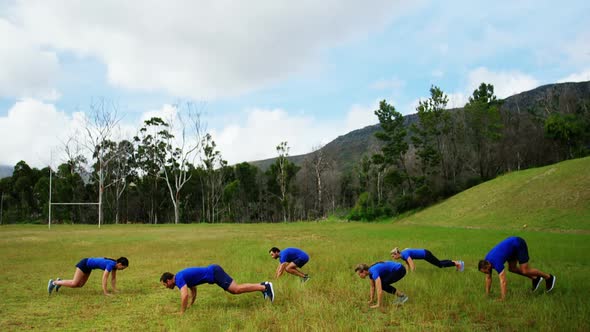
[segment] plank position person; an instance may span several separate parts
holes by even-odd
[[[63,286],[71,288],[79,288],[84,286],[89,278],[92,270],[97,269],[104,270],[102,277],[102,288],[104,295],[111,295],[107,289],[107,282],[110,273],[111,275],[111,281],[112,293],[116,292],[116,275],[117,270],[125,270],[129,265],[129,260],[125,257],[121,257],[117,259],[98,257],[100,258],[84,258],[78,262],[74,276],[72,280],[62,280],[58,277],[56,280],[50,279],[48,283],[48,292],[50,295],[54,289],[57,293],[62,285]]]
[[[505,300],[507,289],[506,272],[504,268],[504,263],[508,262],[510,272],[530,278],[532,281],[532,291],[536,290],[543,279],[546,279],[546,292],[550,292],[554,288],[556,277],[529,266],[529,259],[528,248],[525,240],[520,237],[508,237],[491,249],[484,259],[479,261],[478,267],[479,271],[486,274],[485,285],[486,296],[490,293],[492,278],[492,268],[497,271],[500,282],[501,292],[501,296],[500,300]]]
[[[166,287],[173,290],[175,286],[180,290],[181,300],[181,309],[180,313],[183,314],[187,308],[195,302],[197,295],[197,291],[196,286],[205,283],[212,284],[216,284],[226,291],[232,294],[239,294],[259,291],[263,293],[265,299],[268,298],[272,303],[274,300],[274,292],[272,283],[268,282],[255,283],[237,284],[218,264],[214,264],[204,267],[192,267],[186,268],[174,274],[166,272],[161,275],[160,282]],[[189,305],[189,289],[191,293],[191,300]]]
[[[358,264],[355,268],[355,272],[360,278],[364,279],[369,275],[370,287],[370,297],[369,304],[371,308],[379,308],[382,304],[383,291],[397,296],[397,297],[393,304],[403,304],[408,300],[408,296],[399,290],[395,288],[392,284],[402,279],[406,275],[406,270],[402,264],[391,261],[386,262],[377,262],[370,266],[364,263]],[[375,290],[377,291],[377,303],[373,305]]]
[[[407,265],[411,271],[415,271],[414,260],[425,260],[431,264],[440,268],[449,267],[456,267],[457,271],[464,272],[464,262],[460,260],[440,260],[432,254],[429,250],[425,249],[413,249],[407,248],[400,251],[400,249],[396,247],[390,252],[393,259],[397,260],[402,259]]]
[[[309,275],[302,272],[297,269],[303,267],[309,260],[309,255],[302,250],[297,248],[286,248],[281,251],[278,247],[274,247],[269,250],[270,256],[274,259],[279,258],[279,265],[276,271],[275,277],[279,278],[285,271],[289,273],[302,278],[301,281],[305,282],[309,280]]]

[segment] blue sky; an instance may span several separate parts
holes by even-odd
[[[404,114],[414,113],[419,99],[428,97],[430,85],[440,86],[450,97],[449,107],[463,106],[473,89],[482,82],[494,84],[498,96],[503,98],[548,83],[590,80],[590,6],[587,1],[453,1],[449,2],[429,1],[309,1],[283,2],[274,0],[242,2],[228,1],[67,1],[63,0],[9,1],[0,3],[0,109],[0,164],[13,165],[21,159],[38,168],[63,157],[64,147],[71,137],[77,137],[94,100],[105,99],[115,104],[120,120],[120,138],[129,138],[141,127],[142,121],[151,116],[161,116],[172,121],[179,110],[170,105],[192,101],[202,113],[202,119],[225,159],[231,163],[276,157],[275,146],[287,140],[292,155],[306,153],[352,130],[377,123],[373,112],[383,98]]]

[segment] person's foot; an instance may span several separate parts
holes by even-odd
[[[261,291],[265,300],[267,298],[267,294],[266,289],[267,289],[266,284],[268,282],[262,282],[259,284],[265,286],[265,290]]]
[[[271,282],[265,282],[265,289],[264,294],[265,292],[265,298],[269,298],[271,302],[274,302],[274,293],[273,286]]]
[[[544,278],[539,276],[535,279],[532,280],[532,290],[533,292],[537,290],[541,282]]]
[[[48,285],[47,288],[49,295],[50,295],[56,286],[53,283],[53,279],[49,279]]]
[[[550,278],[546,280],[546,292],[548,293],[552,291],[555,285],[556,277],[554,275],[550,275]]]
[[[465,265],[464,261],[460,260],[459,259],[459,264],[458,271],[463,272],[464,270]]]
[[[393,304],[400,305],[401,305],[408,301],[408,299],[409,299],[407,295],[401,295],[403,296],[399,296],[394,300]]]
[[[305,274],[304,277],[302,277],[301,281],[304,283],[308,281],[310,278],[308,274]]]
[[[58,292],[61,286],[62,285],[55,285],[55,292]],[[57,281],[63,280],[62,279],[58,277],[56,280]]]

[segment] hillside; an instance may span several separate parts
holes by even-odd
[[[571,232],[590,232],[590,157],[571,160],[548,166],[509,173],[462,192],[432,207],[401,220],[401,223],[412,224],[475,228],[552,230]]]
[[[569,113],[580,103],[585,102],[590,105],[590,80],[589,82],[549,84],[505,98],[502,105],[501,110],[510,114],[518,114],[523,117],[526,113],[529,118],[544,118],[551,112]],[[342,171],[350,169],[362,156],[378,149],[379,143],[373,134],[380,129],[379,123],[353,131],[338,137],[323,147],[326,156],[333,159],[337,169]],[[542,160],[551,158],[541,156],[546,152],[539,146],[536,155],[529,156],[529,164],[538,165],[556,161],[554,160]],[[521,133],[519,142],[512,142],[513,146],[528,146],[535,143],[527,140],[534,136],[530,133]],[[273,162],[275,158],[249,162],[265,171]],[[300,166],[309,154],[290,156],[289,160]],[[417,121],[417,114],[405,115],[406,125]],[[523,131],[527,128],[518,127],[514,129]]]
[[[13,171],[13,167],[12,166],[8,166],[0,165],[0,178],[3,178],[11,176]]]

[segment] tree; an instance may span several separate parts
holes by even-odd
[[[500,103],[494,94],[494,87],[490,84],[482,83],[473,93],[465,107],[465,114],[466,128],[468,132],[469,142],[475,154],[478,172],[481,179],[487,179],[491,176],[493,144],[501,138],[501,131],[502,125],[499,110]]]
[[[208,132],[203,139],[202,143],[203,155],[202,160],[205,170],[205,175],[203,184],[203,193],[206,193],[203,197],[203,207],[204,215],[208,221],[214,223],[216,220],[218,213],[218,206],[223,194],[224,174],[223,170],[227,165],[227,161],[223,160],[220,151],[216,150],[216,144]]]
[[[376,138],[383,142],[383,146],[381,152],[373,154],[373,163],[377,165],[382,165],[386,168],[392,167],[398,169],[400,173],[403,177],[410,191],[413,191],[413,187],[405,162],[405,155],[410,147],[406,141],[407,130],[404,125],[404,118],[400,113],[396,111],[394,106],[389,104],[384,100],[380,102],[380,107],[375,112],[378,118],[382,130],[375,133]],[[402,193],[406,192],[402,187]]]
[[[332,161],[326,154],[324,148],[323,150],[321,145],[313,147],[311,155],[307,158],[305,164],[311,169],[313,176],[315,187],[315,209],[320,217],[324,217],[324,201],[323,199],[325,194],[324,191],[325,183],[323,182],[324,178],[324,174],[332,167]]]
[[[290,185],[292,180],[295,176],[299,168],[288,160],[289,150],[288,143],[285,141],[279,144],[276,148],[278,155],[278,157],[275,162],[270,167],[267,173],[270,179],[269,188],[270,186],[270,191],[279,201],[282,211],[282,218],[285,223],[289,220],[289,202],[291,191]]]

